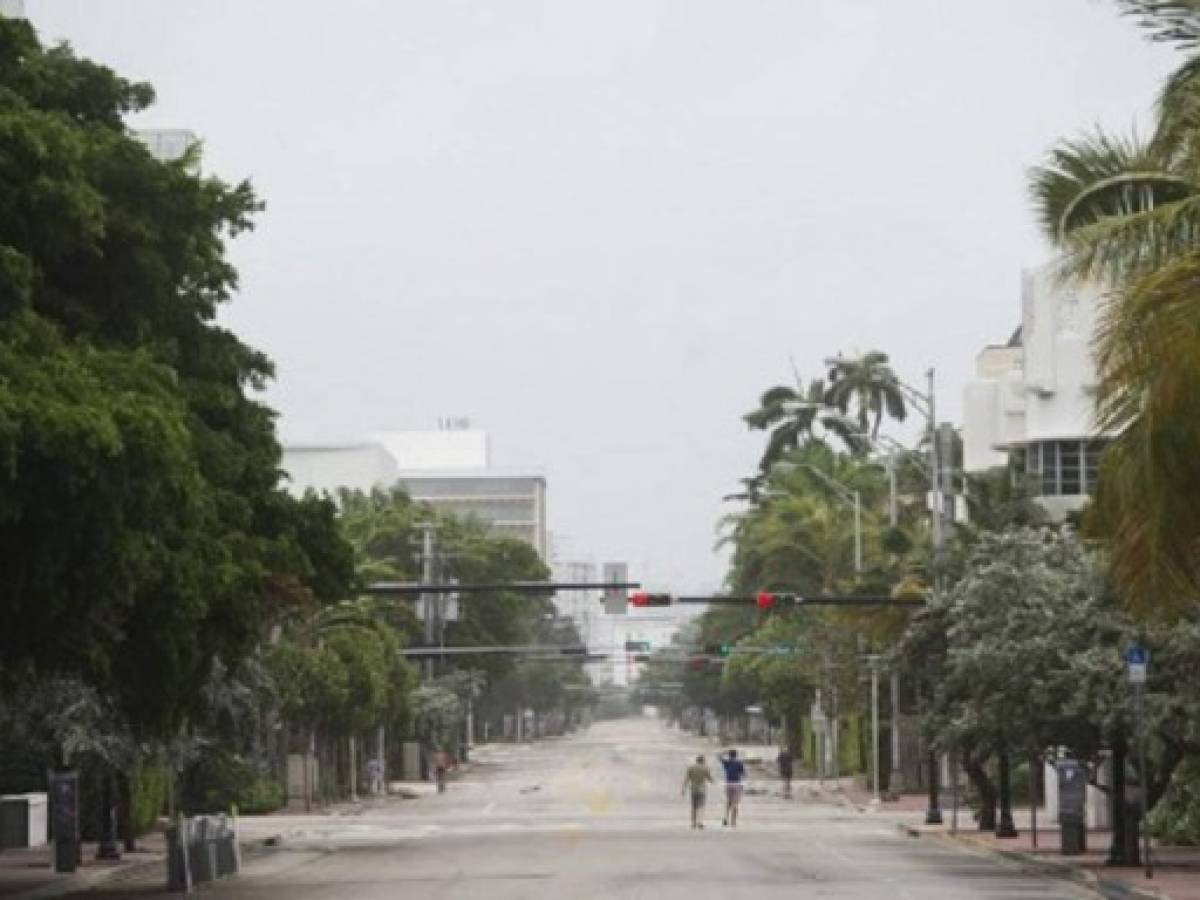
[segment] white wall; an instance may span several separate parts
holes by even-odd
[[[325,447],[319,446],[283,447],[282,467],[289,477],[283,485],[290,493],[301,495],[310,488],[320,492],[334,493],[340,487],[368,491],[375,487],[388,487],[396,481],[398,473],[395,461],[383,447],[376,444]]]
[[[964,464],[967,471],[978,471],[1004,463],[1006,456],[1001,448],[1036,441],[1081,438],[1094,434],[1094,398],[1095,374],[1092,343],[1103,298],[1101,292],[1093,286],[1073,286],[1060,283],[1051,266],[1023,273],[1021,312],[1021,347],[996,346],[985,348],[977,357],[976,376],[964,388]],[[1059,506],[1074,508],[1079,504],[1063,498]]]
[[[373,439],[382,444],[395,458],[398,468],[402,470],[451,470],[488,468],[490,464],[490,446],[487,432],[479,430],[449,429],[450,430],[386,432],[375,435]]]
[[[1094,432],[1094,403],[1091,392],[1095,384],[1095,367],[1091,350],[1101,299],[1099,290],[1086,286],[1059,285],[1051,269],[1043,269],[1025,276],[1023,335],[1025,340],[1026,440],[1033,441],[1086,436]]]
[[[977,358],[977,375],[965,386],[963,412],[964,467],[969,473],[1003,465],[1007,458],[1006,452],[999,448],[1023,440],[1025,432],[1025,397],[1021,367],[1023,355],[1020,347],[986,347]]]

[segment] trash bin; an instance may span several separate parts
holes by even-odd
[[[1059,810],[1059,819],[1061,831],[1061,855],[1078,855],[1086,852],[1086,821],[1085,812],[1087,777],[1086,767],[1077,760],[1063,759],[1056,762],[1056,772],[1058,784]]]
[[[237,850],[235,845],[236,835],[228,817],[223,814],[215,819],[216,828],[213,840],[214,842],[217,876],[222,877],[238,873],[239,865]]]
[[[216,848],[216,831],[213,818],[208,816],[197,816],[191,820],[189,830],[191,839],[188,843],[190,865],[193,884],[201,884],[215,880],[218,876]]]

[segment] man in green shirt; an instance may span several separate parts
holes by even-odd
[[[693,829],[703,829],[701,818],[706,796],[706,784],[714,782],[705,763],[704,756],[698,755],[694,764],[690,765],[686,771],[680,795],[686,794],[690,788],[691,804],[691,824]]]

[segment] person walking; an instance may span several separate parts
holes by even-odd
[[[704,755],[698,755],[694,763],[687,768],[681,790],[681,795],[688,793],[690,787],[691,811],[691,828],[703,830],[702,816],[706,798],[706,787],[708,783],[712,783],[713,779],[706,765]]]
[[[786,745],[780,751],[777,758],[777,763],[780,777],[783,784],[783,798],[790,799],[792,795],[792,783],[794,767],[794,755]]]
[[[435,780],[438,793],[444,793],[446,789],[446,778],[448,770],[452,767],[453,761],[449,753],[439,748],[434,755]]]
[[[737,828],[738,812],[744,786],[745,770],[744,764],[738,759],[736,749],[731,748],[725,757],[721,759],[725,777],[726,808],[722,826]]]

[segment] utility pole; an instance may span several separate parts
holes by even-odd
[[[862,571],[862,532],[861,509],[861,496],[858,490],[853,490],[854,510],[855,552],[855,570],[856,574],[861,575]]]
[[[433,646],[437,640],[438,632],[437,621],[439,609],[440,595],[427,593],[421,596],[424,639],[426,646]],[[422,581],[427,585],[435,582],[434,536],[435,524],[428,522],[418,524],[422,531]],[[434,676],[434,659],[431,655],[425,662],[425,679],[430,682]]]
[[[887,472],[889,480],[889,526],[896,529],[898,523],[897,475],[896,470],[896,455],[894,450],[889,450],[887,458]]]
[[[877,654],[873,654],[868,657],[871,676],[872,755],[872,803],[878,805],[881,801],[879,779],[880,775],[879,758],[879,665],[880,659]]]
[[[929,442],[929,460],[932,508],[932,520],[931,524],[933,583],[935,597],[941,593],[941,583],[940,567],[943,537],[942,508],[935,393],[935,370],[931,367],[927,372],[928,392],[926,396],[927,406]],[[926,824],[942,824],[943,820],[939,799],[939,784],[940,776],[938,755],[932,747],[929,752],[929,802],[925,819]]]
[[[900,716],[899,683],[898,672],[893,662],[889,677],[890,687],[891,722],[891,761],[889,779],[889,790],[892,795],[898,795],[902,789],[903,776],[900,767]]]

